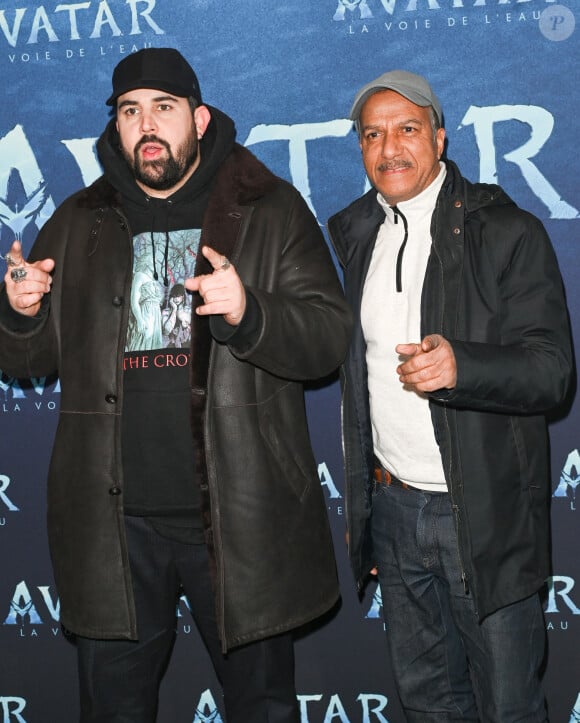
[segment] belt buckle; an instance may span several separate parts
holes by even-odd
[[[375,465],[374,470],[374,477],[375,481],[382,484],[391,485],[393,480],[390,472],[380,465]]]
[[[403,482],[397,478],[396,478],[386,469],[381,465],[376,465],[374,469],[374,478],[377,483],[384,484],[388,486],[392,486],[399,487],[405,489],[409,489],[410,487],[407,483]]]

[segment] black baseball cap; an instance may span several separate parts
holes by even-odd
[[[113,72],[112,80],[113,92],[105,103],[110,106],[114,105],[119,96],[131,90],[142,88],[158,89],[179,97],[194,97],[198,104],[202,103],[201,93],[197,77],[190,65],[178,51],[172,48],[146,48],[130,54],[117,64]]]

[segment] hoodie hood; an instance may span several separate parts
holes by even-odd
[[[187,183],[166,199],[155,199],[175,204],[184,199],[190,200],[201,193],[212,182],[218,168],[232,150],[235,142],[236,132],[233,120],[223,112],[211,106],[206,106],[210,112],[211,120],[202,139],[199,143],[199,151],[201,155],[200,164]],[[137,185],[132,170],[125,159],[120,146],[120,139],[116,126],[116,118],[112,117],[97,142],[97,153],[107,180],[124,199],[124,204],[134,203],[143,208],[151,197]]]
[[[211,118],[203,138],[199,143],[200,163],[192,175],[183,186],[166,198],[151,196],[137,184],[132,169],[127,162],[120,147],[120,139],[116,126],[116,119],[112,118],[97,143],[97,152],[103,168],[105,178],[119,195],[133,235],[145,233],[150,234],[153,265],[153,277],[156,281],[161,277],[165,286],[169,284],[168,269],[169,235],[171,231],[192,228],[201,228],[203,218],[211,190],[219,168],[234,148],[236,131],[232,119],[217,109],[208,106]],[[162,243],[163,261],[159,261],[155,250]]]

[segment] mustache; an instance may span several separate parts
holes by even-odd
[[[156,143],[163,146],[170,153],[170,148],[169,144],[165,141],[154,135],[148,135],[142,137],[137,143],[134,148],[134,154],[144,145],[148,143]]]
[[[413,164],[409,161],[401,160],[394,160],[392,161],[385,161],[379,164],[378,168],[379,172],[396,170],[404,168],[411,168]]]

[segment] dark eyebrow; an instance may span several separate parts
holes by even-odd
[[[166,101],[170,101],[177,102],[178,99],[174,96],[168,95],[161,96],[153,97],[152,101],[156,103]],[[136,106],[141,104],[137,101],[129,99],[127,99],[118,104],[117,108],[118,110],[124,107],[129,106]]]
[[[169,101],[178,102],[178,98],[176,96],[168,95],[162,95],[164,96],[159,96],[152,99],[155,102]]]
[[[380,125],[376,124],[368,124],[364,126],[361,126],[361,131],[371,130],[372,129],[376,129],[380,127]]]

